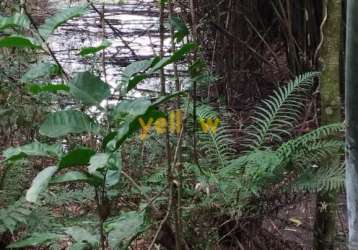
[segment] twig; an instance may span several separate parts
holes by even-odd
[[[137,59],[138,57],[134,50],[130,47],[128,43],[122,36],[121,32],[115,27],[106,19],[103,16],[103,20],[114,33],[116,35],[117,35],[126,48],[131,52],[132,56],[136,58]],[[101,17],[102,15],[101,11],[99,11],[97,7],[89,0],[87,0],[87,1],[93,10]]]
[[[265,45],[267,48],[271,53],[274,58],[276,65],[277,63],[277,68],[280,68],[280,64],[279,63],[277,54],[275,52],[269,44],[265,39],[260,33],[254,25],[248,18],[249,17],[245,16],[244,17],[246,21],[251,27],[260,39]]]
[[[172,199],[169,199],[169,201],[166,214],[165,216],[160,223],[160,224],[155,234],[151,243],[148,248],[148,250],[151,250],[153,247],[158,237],[160,232],[161,232],[163,226],[167,221],[169,217],[172,205]]]
[[[53,59],[58,66],[60,70],[63,74],[66,80],[69,81],[70,79],[69,75],[66,72],[61,64],[58,60],[57,58],[44,37],[40,33],[36,23],[29,12],[27,10],[26,5],[26,1],[23,7],[23,8],[23,9],[31,24],[34,28],[36,32],[46,47],[46,50],[47,48],[49,54]]]
[[[238,42],[243,45],[250,51],[258,58],[264,62],[272,67],[274,67],[274,65],[270,62],[263,56],[258,53],[257,52],[256,50],[244,41],[237,37],[236,37],[226,30],[216,23],[212,21],[210,21],[210,24],[214,27],[220,31],[226,36]]]
[[[319,53],[323,45],[324,39],[324,32],[323,30],[326,23],[328,19],[328,5],[327,0],[324,0],[323,3],[323,19],[320,26],[320,41],[315,51],[314,56],[314,63],[317,63],[318,61]]]

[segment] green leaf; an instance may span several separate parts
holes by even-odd
[[[32,38],[19,35],[11,35],[13,36],[8,36],[1,39],[0,40],[0,48],[5,48],[3,47],[10,48],[28,48],[39,49],[42,47]]]
[[[90,160],[90,164],[88,167],[88,172],[92,174],[96,172],[98,169],[102,169],[105,168],[108,162],[110,155],[109,155],[105,153],[98,153],[93,156],[92,156]]]
[[[43,24],[39,27],[39,31],[42,37],[46,40],[50,36],[52,32],[54,32],[56,28],[73,18],[78,17],[86,13],[88,9],[88,5],[79,5],[81,6],[77,6],[65,9],[60,11],[53,16],[46,19],[45,23]]]
[[[14,219],[9,216],[5,217],[4,216],[1,220],[1,221],[6,228],[12,233],[15,231],[18,224]]]
[[[60,161],[59,166],[61,169],[75,166],[79,166],[88,165],[91,157],[97,153],[93,150],[88,148],[77,148],[68,153],[63,157],[62,157]]]
[[[18,241],[10,244],[10,245],[7,246],[7,248],[19,248],[28,247],[32,246],[32,247],[41,245],[58,239],[63,237],[63,235],[56,234],[52,233],[34,233],[33,235],[23,240]]]
[[[127,249],[136,236],[137,236],[145,231],[147,227],[147,224],[145,220],[145,216],[144,212],[139,213],[135,211],[131,211],[122,214],[120,217],[111,218],[105,222],[104,228],[107,233],[108,231],[108,239],[109,245],[111,249]]]
[[[30,22],[27,16],[17,13],[13,16],[9,17],[1,17],[0,15],[0,30],[4,30],[5,29],[18,27],[20,28],[24,28],[28,29],[30,26]]]
[[[114,152],[110,157],[108,161],[108,169],[106,174],[105,183],[106,187],[109,188],[110,188],[118,184],[120,180],[120,176],[122,168],[122,161],[121,156],[119,152]]]
[[[61,156],[63,152],[62,150],[62,146],[57,144],[51,145],[46,144],[38,142],[34,142],[32,143],[17,147],[13,147],[6,149],[3,153],[5,160],[14,160],[27,156],[36,156],[59,157]]]
[[[114,108],[113,113],[116,117],[116,115],[120,115],[137,116],[145,114],[145,113],[151,105],[151,103],[149,99],[145,98],[138,98],[134,100],[125,100],[121,102]]]
[[[115,150],[130,136],[141,128],[139,121],[140,117],[146,122],[151,118],[154,120],[160,117],[165,117],[165,114],[156,110],[159,105],[171,99],[172,98],[183,94],[185,92],[176,92],[176,93],[162,97],[152,103],[146,98],[139,98],[132,101],[127,100],[122,102],[114,108],[113,115],[114,119],[125,116],[125,119],[120,128],[118,129],[116,134],[112,133],[109,138],[105,138],[107,148],[110,150]]]
[[[176,62],[180,60],[184,59],[184,57],[188,54],[194,49],[198,46],[194,43],[185,43],[180,49],[173,53],[173,54],[170,58],[171,63],[174,62]]]
[[[83,103],[89,105],[96,105],[111,95],[110,89],[108,84],[104,82],[98,77],[94,75],[89,72],[82,72],[77,74],[75,78],[71,81],[70,85],[70,93],[77,99]]]
[[[145,60],[134,62],[129,65],[123,70],[122,77],[122,82],[123,86],[125,86],[127,92],[133,89],[138,83],[146,78],[146,75],[142,74],[138,75],[136,74],[143,73],[153,64],[153,63],[155,59],[148,59],[150,60]]]
[[[49,115],[41,126],[39,130],[42,135],[55,138],[66,135],[72,133],[80,133],[89,132],[96,133],[100,130],[98,126],[89,116],[82,112],[75,110],[67,110],[63,111],[54,112]]]
[[[148,74],[151,74],[158,71],[159,70],[170,64],[178,61],[184,59],[185,56],[190,53],[190,51],[197,47],[198,46],[194,43],[186,43],[188,44],[184,44],[181,48],[176,51],[169,57],[165,57],[163,58],[153,66],[151,68],[148,72]]]
[[[82,56],[84,56],[92,54],[96,54],[96,53],[105,49],[111,46],[111,42],[107,41],[109,40],[104,40],[100,45],[93,47],[86,47],[81,49],[79,54]]]
[[[152,108],[149,108],[143,115],[131,116],[133,115],[128,116],[125,121],[121,124],[121,127],[117,130],[115,134],[111,134],[111,138],[104,138],[110,142],[106,143],[106,149],[113,151],[118,149],[123,142],[137,131],[141,129],[141,126],[139,120],[141,117],[146,123],[151,117],[154,121],[155,120],[161,117],[165,117],[167,116],[163,113],[158,111]]]
[[[112,134],[113,137],[110,143],[111,150],[116,150],[124,140],[130,136],[133,133],[141,127],[138,121],[139,117],[140,117],[147,113],[151,105],[151,103],[148,99],[144,98],[139,98],[132,101],[128,100],[123,101],[114,109],[113,114],[114,119],[118,119],[118,117],[125,116],[125,121],[121,125],[116,134]]]
[[[174,29],[176,31],[174,36],[176,40],[176,42],[181,42],[184,38],[185,36],[189,35],[189,30],[184,22],[180,17],[176,16],[175,16],[170,19],[170,24]]]
[[[99,245],[99,241],[97,236],[92,234],[85,229],[77,226],[73,226],[75,227],[70,227],[66,228],[65,233],[69,235],[77,242],[85,243],[89,243],[92,247],[95,247]]]
[[[60,91],[69,92],[70,88],[67,85],[63,84],[28,84],[27,87],[32,94],[36,95],[40,93],[46,92],[47,93],[56,93]]]
[[[57,172],[58,168],[57,166],[52,166],[44,169],[35,177],[29,190],[27,191],[26,196],[26,200],[30,202],[35,203],[37,200],[39,196],[47,187],[53,175]]]
[[[159,98],[155,101],[152,104],[153,107],[157,107],[161,104],[162,104],[171,99],[175,97],[181,96],[185,94],[185,92],[184,91],[180,91],[169,95],[163,96]]]
[[[127,88],[126,92],[127,91],[128,92],[136,87],[139,83],[149,77],[147,76],[149,75],[143,74],[139,74],[134,76],[128,81]]]
[[[172,62],[170,57],[165,57],[161,59],[154,65],[148,70],[148,74],[152,74],[163,68],[171,63],[172,63]]]
[[[70,246],[69,250],[90,250],[92,247],[87,243],[77,242]]]
[[[49,77],[57,75],[59,75],[61,71],[58,65],[47,62],[41,62],[31,66],[31,67],[25,74],[21,79],[22,82],[30,81],[43,77]]]
[[[58,184],[72,182],[85,182],[89,184],[94,186],[98,186],[103,182],[102,179],[96,176],[93,176],[87,173],[76,171],[72,171],[68,172],[63,175],[52,178],[51,183],[52,184]]]

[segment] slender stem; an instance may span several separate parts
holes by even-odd
[[[197,165],[199,164],[198,160],[197,145],[197,139],[196,135],[197,125],[197,116],[196,112],[197,98],[197,82],[193,80],[192,100],[193,98],[193,142],[194,160]],[[197,27],[196,12],[195,7],[194,0],[190,0],[190,7],[192,23],[192,33],[193,41],[196,42],[198,41],[197,31]],[[194,62],[197,58],[197,53],[195,49],[194,56]]]
[[[37,34],[40,38],[48,51],[49,54],[58,66],[60,70],[63,74],[66,80],[69,81],[70,77],[69,76],[66,72],[61,64],[58,60],[51,48],[44,37],[43,37],[39,31],[36,23],[29,12],[27,11],[26,4],[26,0],[25,3],[23,7],[25,14],[28,18],[29,19],[31,24],[34,28]]]
[[[102,204],[100,196],[99,198],[99,193],[97,188],[95,188],[95,199],[97,206],[97,212],[99,216],[100,222],[100,226],[99,224],[100,230],[100,235],[101,249],[104,250],[105,250],[105,237],[103,228],[104,224],[104,220],[103,220],[101,212],[102,210]]]
[[[120,30],[119,30],[108,21],[107,19],[103,18],[103,22],[105,22],[109,28],[113,31],[115,35],[117,35],[126,48],[130,51],[133,57],[137,59],[138,57],[138,56],[135,52],[129,45],[129,44],[122,36],[122,34]],[[101,17],[102,15],[101,11],[91,2],[93,1],[87,0],[88,3],[95,12]]]
[[[173,167],[175,167],[177,171],[178,178],[177,179],[177,198],[176,217],[175,221],[176,241],[176,248],[177,250],[181,249],[181,245],[183,236],[182,227],[182,210],[181,206],[182,192],[182,168],[180,163],[179,164],[174,163]],[[180,81],[178,71],[177,63],[175,61],[173,64],[175,83],[175,88],[178,93],[181,89],[180,85]],[[175,153],[174,161],[176,162],[177,158],[180,162],[181,142],[181,138],[183,133],[183,126],[182,126],[179,137],[179,139]],[[175,40],[175,33],[173,25],[170,25],[171,43],[171,47],[172,51],[176,51]],[[174,6],[173,1],[169,1],[169,18],[172,19],[174,14]],[[178,97],[176,101],[176,106],[177,112],[179,112],[180,104],[180,98]],[[176,121],[177,123],[182,121]]]

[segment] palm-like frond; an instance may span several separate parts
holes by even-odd
[[[255,114],[252,116],[253,124],[247,128],[247,134],[248,136],[246,144],[251,148],[259,148],[269,141],[275,141],[282,142],[282,135],[290,135],[290,130],[295,127],[295,126],[300,119],[305,106],[306,93],[312,88],[314,78],[318,76],[318,73],[314,72],[310,72],[299,76],[285,86],[278,89],[268,99],[263,101],[261,106],[257,107]]]
[[[204,134],[202,130],[199,134],[199,146],[204,155],[208,163],[215,165],[219,165],[222,167],[226,166],[228,160],[232,158],[234,152],[233,147],[234,141],[227,125],[225,121],[225,116],[219,117],[219,113],[212,107],[208,105],[201,105],[197,107],[197,119],[198,121],[202,120],[207,121],[209,118],[213,121],[218,118],[220,119],[220,123],[219,123],[216,131],[207,131],[209,132]],[[222,112],[223,114],[226,112]]]
[[[24,200],[20,200],[5,208],[0,209],[0,234],[5,232],[8,230],[12,233],[22,224],[26,224],[27,220],[30,215],[32,211],[32,209],[29,204],[25,203]]]
[[[337,137],[343,130],[343,123],[336,123],[334,124],[327,125],[316,129],[295,139],[289,141],[281,145],[276,151],[281,159],[285,161],[293,158],[293,155],[301,155],[305,157],[304,154],[311,153],[316,154],[318,151],[327,150],[334,148],[336,153],[338,149],[343,148],[343,140],[337,140],[333,137]],[[334,152],[331,149],[330,153]]]
[[[322,166],[317,169],[311,168],[305,171],[305,173],[300,176],[291,186],[292,189],[298,191],[308,191],[312,192],[323,191],[327,192],[335,190],[341,190],[344,186],[344,181],[345,169],[344,164],[339,164],[339,165],[327,167]]]
[[[201,151],[205,154],[205,158],[209,163],[214,164],[218,164],[222,167],[226,166],[229,159],[231,159],[234,153],[232,146],[234,144],[234,140],[232,139],[232,135],[229,131],[228,127],[220,126],[215,133],[210,131],[206,134],[201,132],[199,136],[200,139],[199,144]]]

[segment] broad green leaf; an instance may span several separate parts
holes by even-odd
[[[48,243],[61,238],[64,236],[62,235],[51,233],[34,233],[33,235],[25,239],[12,243],[6,247],[9,248],[16,248],[33,247]]]
[[[54,32],[56,28],[65,23],[71,19],[75,17],[78,17],[84,14],[88,11],[88,5],[81,5],[79,6],[71,7],[60,11],[53,16],[46,19],[45,23],[43,24],[39,27],[39,31],[42,37],[46,40],[50,36],[52,32]]]
[[[78,242],[74,243],[74,244],[70,246],[69,250],[86,250],[91,249],[91,246],[87,243],[79,242]]]
[[[122,77],[122,84],[126,89],[127,92],[134,88],[140,81],[144,80],[147,76],[143,73],[155,62],[156,58],[152,59],[151,59],[134,62],[129,65],[123,70]]]
[[[171,58],[169,57],[164,57],[161,59],[154,65],[148,70],[148,73],[149,75],[154,73],[163,68],[171,63]]]
[[[64,156],[61,159],[59,165],[61,169],[75,166],[79,166],[88,165],[91,158],[96,153],[94,150],[87,148],[77,148],[68,153]]]
[[[107,233],[108,231],[108,239],[109,245],[111,249],[127,249],[128,247],[135,238],[137,236],[142,233],[147,229],[147,225],[144,212],[141,213],[134,211],[124,213],[118,217],[108,219],[105,223],[104,228]]]
[[[21,79],[22,82],[26,82],[30,81],[43,77],[51,77],[60,74],[60,69],[58,65],[47,62],[41,62],[31,66],[31,67],[25,74]]]
[[[0,48],[5,48],[3,47],[12,48],[26,48],[39,49],[42,47],[32,38],[19,35],[11,35],[13,36],[8,36],[1,39],[0,40]]]
[[[137,116],[145,114],[145,113],[151,105],[151,101],[149,99],[145,98],[138,98],[134,100],[125,100],[121,102],[115,107],[113,112],[114,116],[118,115],[122,115]]]
[[[150,99],[143,98],[139,98],[131,101],[127,100],[123,101],[115,107],[112,115],[115,120],[121,117],[125,117],[124,121],[121,125],[116,134],[112,134],[113,136],[111,144],[111,150],[117,149],[121,143],[133,133],[141,127],[138,121],[139,117],[140,117],[147,113],[151,105]]]
[[[128,92],[136,87],[138,84],[139,83],[144,80],[148,78],[148,75],[144,74],[140,74],[133,76],[128,82],[126,91]]]
[[[6,228],[12,233],[15,231],[18,224],[14,219],[9,216],[5,216],[7,217],[2,217],[1,221]]]
[[[150,74],[151,74],[159,70],[172,63],[182,60],[188,54],[196,47],[196,44],[192,43],[186,43],[188,44],[184,44],[181,48],[176,51],[169,57],[162,58],[162,59],[153,66],[152,66],[148,72]]]
[[[153,107],[157,107],[161,104],[162,104],[171,99],[175,97],[181,96],[185,94],[185,92],[184,91],[180,91],[169,95],[163,96],[159,98],[155,101],[152,104]]]
[[[121,126],[113,135],[111,132],[111,137],[109,138],[105,138],[105,140],[109,142],[105,144],[107,149],[112,151],[117,150],[124,141],[133,134],[141,129],[141,126],[139,120],[141,117],[145,123],[147,123],[151,117],[154,121],[155,120],[161,117],[167,116],[163,113],[156,110],[151,107],[142,115],[138,115],[134,116],[133,115],[129,115],[121,125]]]
[[[110,188],[118,184],[120,180],[120,176],[122,169],[122,161],[121,156],[119,152],[116,152],[112,153],[108,161],[108,169],[106,174],[105,183],[106,187],[109,188]]]
[[[91,185],[98,186],[103,182],[102,179],[96,176],[93,176],[87,173],[85,173],[77,171],[71,171],[64,174],[64,175],[53,177],[51,181],[51,184],[58,184],[72,182],[85,182]]]
[[[90,164],[88,167],[88,172],[92,174],[96,172],[97,170],[105,168],[107,165],[110,155],[105,153],[98,153],[93,156],[92,156],[90,160]]]
[[[45,92],[48,93],[56,93],[60,91],[69,92],[69,90],[70,90],[68,86],[64,84],[28,84],[27,87],[30,92],[35,95]]]
[[[27,16],[17,13],[15,15],[8,17],[1,17],[0,15],[0,30],[2,30],[10,28],[14,28],[16,27],[28,29],[30,26],[30,22]]]
[[[70,82],[70,93],[77,99],[83,103],[89,105],[95,105],[100,104],[100,102],[109,97],[111,94],[109,85],[101,80],[100,78],[94,75],[89,72],[82,72],[77,74],[75,78]]]
[[[58,168],[57,166],[52,166],[44,169],[35,177],[29,190],[27,191],[26,196],[26,200],[30,202],[35,203],[37,200],[39,196],[47,187],[53,175],[57,172]]]
[[[82,56],[84,56],[92,54],[96,54],[96,53],[105,49],[111,46],[111,42],[107,41],[109,40],[104,40],[100,45],[93,47],[86,47],[81,49],[79,54]]]
[[[194,43],[185,43],[181,48],[174,52],[172,56],[170,58],[170,63],[179,61],[180,60],[184,59],[185,56],[190,53],[193,49],[197,47],[198,46]]]
[[[69,235],[77,242],[88,243],[93,247],[95,247],[99,245],[99,240],[97,236],[92,234],[85,229],[77,226],[73,226],[75,227],[70,227],[66,228],[65,233]]]
[[[125,117],[124,121],[121,126],[117,131],[117,133],[111,133],[109,137],[105,139],[107,149],[111,150],[115,150],[130,136],[137,131],[141,129],[141,126],[139,120],[141,117],[146,123],[151,117],[154,121],[160,117],[165,117],[165,114],[156,110],[159,105],[171,99],[172,98],[183,94],[185,92],[178,92],[171,95],[168,95],[160,98],[153,103],[151,103],[148,99],[142,98],[137,99],[132,101],[125,101],[121,102],[118,106],[114,108],[113,115],[115,121],[119,117]]]
[[[36,156],[59,157],[62,155],[63,151],[62,146],[57,144],[51,145],[46,144],[38,142],[34,142],[32,143],[17,147],[13,147],[6,149],[3,153],[4,158],[5,156],[5,160],[14,160],[27,156]]]
[[[181,42],[184,38],[185,36],[189,35],[189,30],[184,22],[180,17],[176,16],[175,16],[170,19],[170,26],[171,24],[175,31],[175,35],[174,36],[176,40],[176,42]]]
[[[99,129],[98,125],[87,115],[85,113],[75,110],[67,110],[63,111],[60,111],[50,114],[43,123],[40,128],[40,134],[53,138],[63,136],[71,133],[75,133],[75,134],[87,132],[97,133]]]
[[[179,49],[173,53],[170,57],[166,57],[161,59],[157,58],[158,57],[152,59],[135,62],[126,67],[122,74],[122,84],[126,89],[127,92],[133,89],[140,82],[159,70],[172,63],[183,59],[192,49],[197,46],[193,43],[186,43]]]

